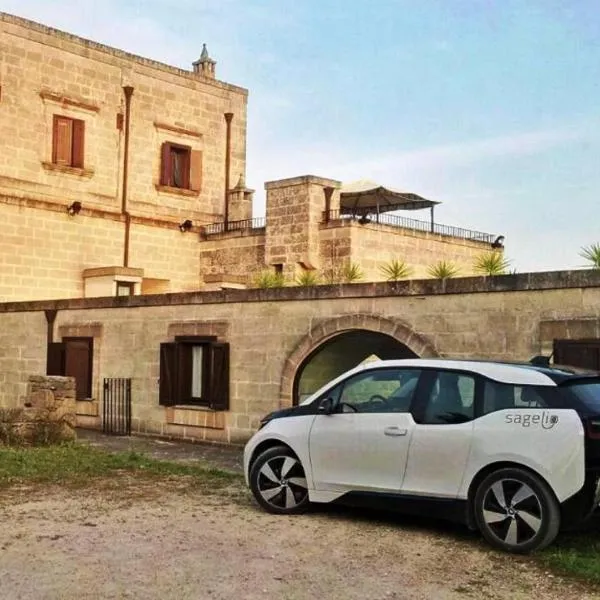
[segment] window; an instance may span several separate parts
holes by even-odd
[[[491,381],[486,381],[484,387],[483,407],[482,414],[485,414],[506,409],[533,408],[544,408],[548,405],[541,396],[536,387],[532,386],[521,386]]]
[[[159,403],[166,406],[183,405],[197,405],[204,406],[217,410],[229,410],[229,344],[217,342],[214,338],[178,337],[175,342],[160,344],[160,374]]]
[[[187,146],[166,142],[162,144],[161,155],[161,166],[160,185],[166,187],[197,191],[201,190],[202,178],[202,151],[193,150]]]
[[[130,296],[134,295],[135,285],[133,282],[129,282],[117,281],[116,284],[116,296]]]
[[[71,338],[63,338],[62,342],[49,344],[47,352],[47,374],[50,375],[74,377],[76,386],[76,399],[80,400],[92,398],[92,375],[93,353],[93,338],[84,337],[80,338],[73,337]]]
[[[79,168],[84,168],[84,142],[85,122],[81,120],[55,115],[53,122],[53,131],[52,162],[57,165]]]
[[[344,382],[338,404],[338,412],[407,412],[410,408],[411,403],[418,381],[420,372],[416,370],[390,369],[378,369],[359,374]]]
[[[426,397],[424,414],[421,420],[422,424],[451,424],[462,423],[472,420],[474,416],[475,380],[472,376],[451,372],[431,372],[432,379],[428,388],[429,392]]]

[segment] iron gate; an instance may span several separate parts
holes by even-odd
[[[103,387],[104,391],[103,396],[103,432],[112,435],[131,435],[131,378],[105,378]]]

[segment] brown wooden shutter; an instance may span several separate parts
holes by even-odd
[[[72,159],[72,139],[73,135],[72,124],[73,123],[71,119],[54,115],[53,138],[53,153],[52,162],[58,165],[70,166]]]
[[[210,367],[210,384],[209,395],[210,407],[214,410],[224,411],[229,410],[229,347],[229,343],[213,343],[208,348],[211,354]]]
[[[177,393],[177,343],[162,343],[160,347],[159,404],[166,406],[172,406],[178,404]]]
[[[84,167],[84,154],[85,122],[81,120],[73,120],[72,123],[73,130],[72,131],[72,160],[71,164],[73,167],[82,168]]]
[[[193,150],[190,153],[190,176],[189,189],[196,191],[200,191],[202,187],[203,151]]]
[[[49,343],[47,349],[47,361],[46,374],[50,376],[65,376],[65,358],[66,344],[62,343],[58,343]]]
[[[160,185],[166,186],[170,186],[171,182],[172,172],[171,145],[167,142],[163,142],[161,149],[161,162],[160,181]]]
[[[65,375],[76,378],[76,399],[87,399],[92,397],[92,386],[93,338],[82,338],[80,339],[65,339],[66,348],[65,357]]]
[[[177,343],[177,395],[179,403],[188,403],[191,399],[193,359],[192,345],[184,343]]]

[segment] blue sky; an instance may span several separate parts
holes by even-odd
[[[439,222],[506,235],[506,252],[518,271],[580,267],[579,247],[600,241],[597,213],[600,206],[600,11],[597,0],[458,0],[107,0],[100,2],[61,0],[0,0],[0,9],[174,65],[190,68],[205,41],[217,62],[217,78],[250,88],[247,185],[257,189],[255,213],[264,213],[263,181],[310,173],[348,181],[367,178],[444,202],[435,214]]]

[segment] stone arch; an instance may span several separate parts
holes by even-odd
[[[315,325],[293,350],[285,362],[280,385],[280,406],[292,406],[294,381],[297,370],[309,355],[326,342],[340,334],[354,330],[363,330],[385,334],[403,344],[421,358],[434,358],[440,356],[434,344],[424,336],[418,333],[408,324],[399,319],[394,319],[372,314],[354,314],[340,316]]]

